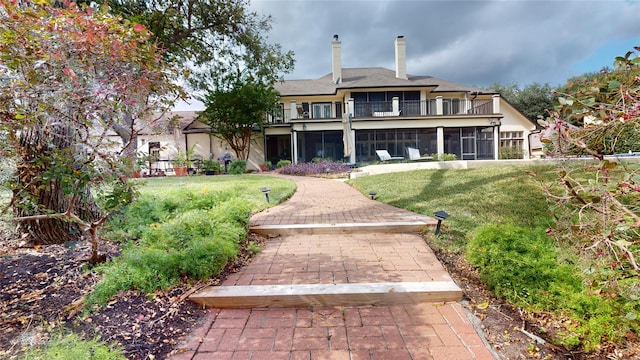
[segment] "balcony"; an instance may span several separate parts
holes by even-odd
[[[292,101],[291,105],[294,110],[281,108],[273,114],[268,116],[267,122],[274,125],[283,124],[288,124],[293,121],[316,120],[320,121],[325,120],[333,121],[342,119],[342,109],[351,109],[354,118],[410,118],[443,116],[490,115],[499,113],[499,103],[492,99],[476,99],[454,98],[447,99],[439,97],[425,100],[408,100],[400,101],[396,98],[392,101],[362,102],[356,102],[352,100],[344,104],[339,102],[329,103],[305,103],[301,105]]]
[[[460,99],[442,99],[442,103],[439,107],[439,99],[430,99],[426,100],[413,100],[399,101],[396,108],[393,101],[377,102],[354,102],[354,118],[371,117],[420,117],[444,115],[487,115],[494,114],[493,103],[491,99],[478,100]]]

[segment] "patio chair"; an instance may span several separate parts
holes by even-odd
[[[376,150],[376,153],[380,160],[383,161],[399,160],[403,160],[405,158],[403,157],[393,157],[389,154],[387,150]]]
[[[414,161],[422,161],[433,160],[433,157],[429,156],[421,156],[419,151],[420,150],[415,148],[409,147],[407,147],[407,151],[409,158],[409,160]]]

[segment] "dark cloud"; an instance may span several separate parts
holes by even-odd
[[[252,10],[274,17],[273,29],[269,36],[270,41],[279,43],[287,50],[293,50],[296,55],[296,70],[285,77],[289,79],[317,78],[331,72],[331,42],[333,34],[339,34],[343,50],[342,67],[394,67],[394,40],[397,35],[404,35],[407,40],[407,72],[417,75],[430,75],[468,85],[486,86],[495,82],[527,84],[534,82],[556,84],[563,83],[567,78],[581,73],[573,64],[584,62],[609,43],[636,40],[640,46],[640,3],[636,1],[433,1],[350,0],[342,1],[252,0]],[[611,55],[608,63],[594,65],[593,72],[612,63],[616,53]]]

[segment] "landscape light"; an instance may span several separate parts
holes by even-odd
[[[435,231],[435,235],[438,235],[440,231],[440,228],[442,221],[449,217],[449,214],[442,210],[440,210],[433,213],[433,214],[436,218],[438,220]]]
[[[268,187],[263,187],[261,190],[265,195],[267,203],[271,202],[270,201],[269,196],[269,192],[272,190]]]

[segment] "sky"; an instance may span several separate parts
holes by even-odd
[[[280,44],[285,52],[291,50],[295,53],[295,69],[285,79],[316,79],[331,72],[331,44],[334,34],[338,34],[342,45],[342,68],[379,67],[395,69],[394,39],[401,34],[406,39],[407,73],[413,75],[428,75],[469,86],[486,87],[495,83],[508,84],[515,83],[523,87],[533,83],[563,85],[569,78],[589,72],[596,72],[606,66],[611,67],[616,56],[620,56],[640,45],[640,0],[573,1],[511,0],[442,1],[430,0],[250,0],[250,9],[260,14],[272,16],[272,29],[266,36],[268,42]]]

